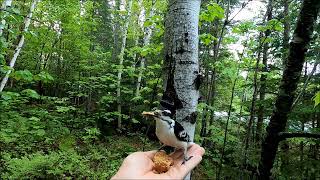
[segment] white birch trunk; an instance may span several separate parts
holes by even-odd
[[[138,7],[141,7],[140,12],[141,13],[137,14],[137,20],[138,28],[136,29],[140,29],[135,31],[139,31],[141,29],[143,29],[144,17],[143,19],[144,15],[144,8],[142,4],[142,0],[139,0],[138,3]],[[132,67],[135,71],[136,63],[136,59],[137,55],[135,52],[132,57],[133,59]],[[135,40],[134,47],[137,47],[139,43],[139,36],[137,36]],[[138,34],[138,32],[134,32],[137,34]]]
[[[140,95],[140,90],[141,84],[143,73],[145,66],[146,57],[142,57],[140,64],[139,74],[138,76],[136,89],[136,93],[135,95],[136,97]],[[148,26],[150,27],[146,27],[144,36],[144,40],[143,45],[144,47],[149,45],[150,43],[151,36],[152,34],[152,30],[153,26]],[[149,18],[153,17],[154,13],[154,7],[155,3],[153,0],[151,10],[150,8]]]
[[[1,7],[1,11],[5,11],[9,6],[10,8],[12,4],[12,0],[4,0]],[[2,36],[4,27],[5,27],[6,23],[5,19],[2,19],[0,29],[0,36]]]
[[[121,97],[121,84],[123,68],[124,54],[125,49],[126,45],[127,33],[130,20],[129,19],[131,16],[131,12],[132,8],[133,0],[129,0],[128,5],[127,11],[127,16],[125,24],[123,29],[122,44],[119,56],[119,69],[117,79],[117,109],[119,114],[118,117],[118,128],[121,128],[122,124],[122,117],[121,112],[122,114]]]
[[[198,103],[199,91],[196,87],[196,81],[199,74],[198,49],[198,44],[199,40],[198,33],[198,25],[200,6],[201,0],[169,0],[169,10],[165,22],[165,67],[166,72],[165,93],[162,101],[164,101],[173,103],[174,107],[167,107],[168,109],[172,109],[176,114],[176,120],[182,123],[182,124],[188,132],[192,141],[194,137],[195,121],[194,116],[196,112],[196,107]]]
[[[23,33],[22,33],[18,44],[15,50],[15,52],[11,60],[9,65],[11,69],[12,68],[13,68],[19,55],[22,48],[24,44],[25,38]],[[31,17],[32,19],[33,12],[36,6],[36,4],[41,0],[34,0],[31,5],[29,13],[25,19],[24,24],[24,28],[23,32],[27,32],[31,22]],[[2,92],[8,80],[10,73],[11,75],[12,70],[10,69],[6,72],[6,73],[5,77],[2,80],[0,86],[0,92]]]
[[[196,109],[199,97],[199,72],[198,49],[199,38],[198,29],[198,24],[201,0],[169,0],[168,8],[168,13],[165,20],[165,79],[164,85],[165,91],[161,103],[163,108],[171,110],[171,112],[175,114],[175,119],[183,125],[193,142],[194,137],[196,118],[197,114]],[[185,178],[186,179],[190,179],[190,174]]]

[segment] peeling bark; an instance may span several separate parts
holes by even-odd
[[[295,31],[292,40],[290,44],[289,53],[285,68],[279,89],[279,93],[277,97],[274,109],[269,123],[267,129],[267,134],[265,139],[262,144],[261,159],[259,166],[259,175],[260,179],[270,179],[271,171],[276,155],[280,140],[278,137],[279,133],[285,130],[289,112],[290,112],[298,82],[300,78],[303,65],[305,61],[305,54],[308,46],[310,42],[314,27],[320,7],[320,0],[304,0],[302,6]]]

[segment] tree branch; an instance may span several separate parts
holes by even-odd
[[[287,139],[288,138],[298,138],[296,137],[305,138],[320,138],[320,134],[318,132],[317,134],[315,133],[299,132],[280,132],[278,135],[278,137],[280,141],[283,140]]]

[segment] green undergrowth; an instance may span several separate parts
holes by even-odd
[[[141,151],[145,146],[145,149],[154,149],[151,142],[144,143],[145,139],[143,134],[135,133],[123,135],[102,136],[99,130],[94,127],[82,129],[77,129],[61,125],[62,121],[58,121],[56,117],[51,119],[49,115],[44,115],[45,117],[40,118],[33,116],[26,118],[28,116],[13,111],[0,114],[2,120],[0,126],[1,130],[0,137],[0,147],[1,151],[0,164],[1,179],[101,179],[108,179],[112,177],[118,169],[125,157],[132,152]],[[38,109],[37,112],[42,111]]]

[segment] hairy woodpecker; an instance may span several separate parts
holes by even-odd
[[[156,135],[160,141],[164,144],[162,147],[166,146],[170,146],[175,148],[176,150],[179,149],[183,149],[184,153],[184,159],[182,164],[189,160],[192,156],[188,157],[187,154],[187,148],[194,143],[189,140],[191,139],[183,127],[180,123],[170,118],[171,112],[168,110],[156,110],[152,112],[143,112],[142,114],[145,116],[153,117],[156,121]]]

